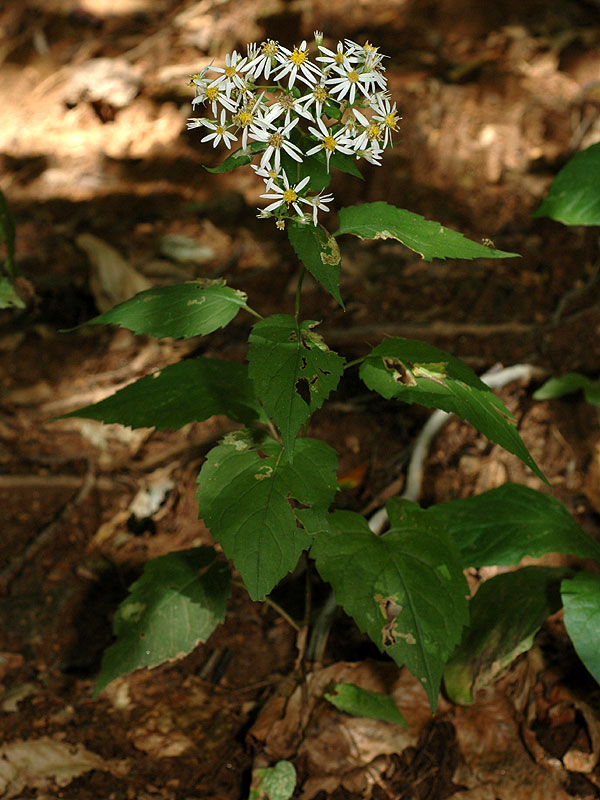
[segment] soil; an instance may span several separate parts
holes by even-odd
[[[344,311],[309,279],[303,284],[303,315],[322,322],[322,335],[349,361],[389,334],[423,339],[463,359],[478,372],[522,362],[538,368],[534,381],[512,383],[499,393],[519,422],[520,434],[559,498],[590,535],[600,537],[600,420],[580,394],[545,403],[531,399],[543,377],[576,370],[594,378],[600,373],[599,232],[531,218],[556,173],[573,154],[600,139],[600,7],[597,0],[499,0],[493,4],[467,0],[264,0],[121,0],[12,0],[0,9],[0,184],[16,220],[19,285],[27,308],[0,312],[0,728],[3,744],[51,742],[52,752],[37,751],[7,779],[7,750],[0,761],[5,797],[143,799],[246,798],[254,769],[288,757],[298,768],[297,798],[460,798],[600,797],[598,690],[568,643],[559,613],[544,626],[533,649],[465,709],[443,699],[432,718],[410,676],[387,663],[340,613],[312,685],[360,670],[361,680],[392,690],[413,731],[401,742],[390,728],[360,728],[323,701],[311,700],[310,725],[297,737],[304,699],[297,694],[296,633],[272,606],[252,603],[242,588],[234,588],[224,624],[183,660],[117,680],[95,700],[90,697],[103,650],[112,642],[111,617],[148,558],[212,541],[197,514],[194,483],[205,454],[231,424],[218,416],[171,433],[52,418],[102,398],[154,369],[197,354],[243,360],[250,321],[240,316],[224,330],[203,339],[154,341],[119,329],[92,327],[64,333],[146,285],[160,285],[196,277],[224,277],[264,314],[293,310],[297,263],[285,236],[255,214],[261,188],[244,170],[218,176],[202,169],[219,163],[223,154],[199,143],[198,131],[185,131],[192,93],[188,76],[247,41],[272,37],[289,44],[323,29],[330,44],[345,37],[376,42],[385,54],[389,88],[403,117],[399,141],[382,168],[367,167],[362,182],[344,174],[333,177],[334,207],[384,199],[522,257],[503,260],[426,262],[397,243],[342,238]],[[312,421],[310,432],[336,447],[344,489],[335,506],[368,512],[402,489],[410,447],[430,412],[374,399],[352,375]],[[510,480],[543,490],[543,483],[517,460],[454,418],[435,439],[426,466],[421,500],[424,505],[480,493]],[[284,580],[272,598],[299,619],[306,576],[300,570]],[[130,509],[137,492],[159,481],[170,483],[160,506],[138,519]],[[174,235],[194,245],[192,257],[173,255]],[[327,594],[314,578],[313,595],[317,606]],[[79,768],[68,762],[84,753],[91,760]]]

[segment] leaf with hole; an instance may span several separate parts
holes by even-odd
[[[291,505],[290,498],[321,513],[327,510],[337,489],[336,473],[337,458],[334,450],[321,441],[305,438],[298,440],[293,464],[288,461],[280,445],[272,441],[254,442],[251,432],[242,430],[227,435],[220,444],[209,452],[198,479],[199,514],[239,571],[253,600],[262,600],[285,575],[295,568],[300,554],[313,542],[310,533],[305,530]]]
[[[405,512],[411,505],[395,498],[387,503],[391,529],[382,536],[374,535],[364,517],[353,512],[339,511],[329,515],[329,533],[325,536],[316,535],[311,551],[321,577],[332,585],[337,601],[382,651],[387,653],[399,665],[405,664],[426,690],[432,710],[436,708],[438,692],[444,665],[460,640],[463,626],[468,622],[468,587],[463,575],[459,552],[453,540],[440,525],[421,524],[420,518]]]
[[[284,446],[291,456],[298,431],[337,386],[343,372],[344,359],[329,349],[315,329],[318,323],[307,321],[298,324],[290,315],[275,315],[255,323],[249,338],[249,376],[253,383],[256,396],[260,397],[267,415],[272,418],[280,430]]]
[[[448,353],[425,343],[401,338],[389,338],[373,349],[360,367],[360,376],[367,386],[387,399],[393,398],[409,403],[415,402],[428,407],[438,408],[453,413],[469,422],[484,435],[521,459],[538,477],[547,482],[537,465],[526,448],[513,422],[513,418],[500,399],[465,364]]]

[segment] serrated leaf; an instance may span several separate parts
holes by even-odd
[[[262,142],[251,142],[246,149],[239,148],[235,150],[217,167],[211,168],[205,166],[204,169],[211,173],[223,173],[232,171],[241,166],[249,164],[252,160],[255,154],[266,149],[266,143]]]
[[[84,325],[114,324],[128,329],[137,334],[147,334],[156,338],[188,338],[199,335],[206,335],[229,324],[242,308],[247,308],[245,293],[228,287],[222,280],[198,280],[146,290],[106,312],[88,321]]]
[[[299,259],[311,274],[334,298],[343,309],[344,305],[339,290],[341,267],[341,255],[335,238],[326,234],[322,229],[311,224],[301,224],[291,220],[287,229],[290,242]]]
[[[249,376],[253,383],[256,396],[260,398],[266,412],[276,423],[281,433],[284,446],[291,457],[296,436],[301,427],[337,386],[343,372],[344,359],[329,349],[321,337],[314,329],[319,323],[307,321],[298,324],[290,315],[274,315],[258,322],[254,325],[249,337]]]
[[[72,417],[93,419],[108,423],[117,423],[134,428],[153,427],[159,430],[170,428],[176,430],[192,421],[201,421],[217,414],[222,414],[236,421],[247,423],[262,417],[262,411],[256,399],[245,365],[218,359],[199,358],[186,360],[166,367],[127,386],[101,401],[58,417],[62,419]]]
[[[600,683],[600,652],[598,645],[600,638],[600,575],[584,571],[577,574],[574,578],[563,581],[561,588],[562,598],[564,606],[564,624],[576,651],[582,662],[597,682]]]
[[[415,402],[428,407],[439,408],[452,413],[466,420],[487,437],[518,457],[542,479],[547,482],[536,463],[530,455],[512,421],[513,417],[501,401],[465,364],[448,353],[425,343],[401,338],[388,338],[374,349],[360,367],[360,376],[367,386],[387,399],[393,398],[409,403]]]
[[[354,684],[344,683],[338,683],[333,687],[333,692],[323,694],[326,699],[339,710],[352,715],[399,724],[408,727],[408,723],[397,707],[393,698],[389,695],[368,690]]]
[[[249,800],[290,800],[294,792],[296,784],[296,771],[294,766],[290,761],[281,760],[272,767],[262,768],[258,768],[253,771],[253,776],[258,777],[258,781],[253,780],[253,785],[250,791]]]
[[[297,518],[290,506],[290,497],[305,505],[324,512],[329,507],[337,487],[336,476],[337,458],[334,450],[324,443],[310,438],[303,438],[297,442],[293,465],[286,459],[280,446],[274,442],[263,442],[255,446],[249,431],[237,431],[226,436],[222,443],[209,452],[198,479],[199,514],[211,530],[211,534],[238,569],[253,600],[262,600],[287,573],[295,568],[301,552],[311,544],[311,535],[297,524]]]
[[[562,553],[600,560],[600,544],[577,525],[564,505],[551,496],[518,484],[507,483],[500,487],[469,498],[456,500],[433,506],[421,512],[448,530],[461,551],[463,567],[500,566],[515,566],[526,556],[537,558],[549,553]]]
[[[4,268],[10,277],[14,277],[16,273],[14,260],[15,250],[15,225],[13,217],[4,194],[0,190],[0,239],[4,242],[6,249],[6,255],[4,261]],[[15,302],[9,303],[18,307],[25,307]],[[7,305],[3,305],[2,307],[7,307]]]
[[[560,171],[552,183],[548,194],[537,211],[533,214],[533,218],[549,217],[566,225],[600,225],[600,141],[574,156]]]
[[[391,528],[384,536],[377,536],[370,530],[365,519],[356,513],[340,511],[329,515],[329,534],[316,537],[311,551],[322,579],[331,583],[337,601],[381,650],[391,656],[398,665],[405,664],[425,688],[432,710],[436,707],[439,686],[444,665],[460,639],[463,626],[468,622],[467,599],[468,591],[456,545],[442,527],[420,527],[417,518],[405,517],[403,500],[390,500],[387,505]]]
[[[465,630],[460,644],[444,670],[444,683],[448,696],[452,701],[463,704],[472,704],[475,693],[498,678],[517,656],[531,648],[534,638],[545,620],[561,607],[560,582],[570,571],[562,568],[542,567],[525,567],[514,572],[498,575],[483,583],[470,602],[470,625]]]
[[[567,394],[573,393],[581,389],[583,390],[586,401],[595,406],[600,406],[600,380],[592,381],[585,376],[579,373],[567,373],[563,375],[551,378],[542,385],[533,395],[534,400],[543,400],[559,398]]]
[[[129,596],[120,605],[114,617],[113,628],[117,641],[105,651],[94,692],[94,697],[114,679],[142,667],[153,667],[170,660],[180,658],[190,652],[199,642],[206,641],[214,629],[224,618],[226,605],[230,592],[230,570],[226,564],[218,561],[216,552],[211,547],[201,547],[172,553],[153,559],[146,564],[143,575],[129,587]]]
[[[383,201],[342,208],[339,213],[339,230],[334,235],[351,234],[368,239],[395,239],[419,254],[427,261],[437,258],[461,258],[465,259],[482,258],[497,258],[516,257],[518,254],[498,250],[484,246],[466,238],[460,233],[444,227],[439,223],[427,220],[420,215],[391,205]]]

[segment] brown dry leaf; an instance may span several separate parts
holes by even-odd
[[[398,671],[396,665],[372,661],[359,663],[339,662],[307,676],[308,702],[305,706],[305,694],[298,685],[286,699],[279,694],[266,704],[250,732],[254,739],[262,742],[270,761],[288,758],[296,753],[310,776],[304,787],[302,800],[310,800],[320,791],[332,792],[340,785],[362,791],[369,796],[376,779],[371,765],[379,756],[401,752],[407,747],[417,743],[422,726],[431,720],[431,714],[424,690],[406,670]],[[390,723],[343,714],[321,700],[322,694],[335,683],[352,683],[373,691],[391,694],[409,724],[408,728]]]
[[[85,251],[90,261],[91,268],[90,287],[99,311],[104,312],[109,310],[119,303],[123,302],[139,292],[151,288],[152,284],[146,277],[139,273],[119,254],[117,250],[105,242],[89,233],[80,234],[76,239],[77,245]]]
[[[127,770],[127,762],[114,760],[106,761],[96,754],[87,750],[80,744],[72,745],[54,740],[49,737],[43,737],[33,740],[11,742],[0,748],[0,795],[6,798],[16,797],[26,788],[42,789],[54,783],[61,787],[68,785],[75,778],[94,769],[109,771],[114,775],[123,777]]]

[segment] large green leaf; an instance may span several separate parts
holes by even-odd
[[[487,437],[518,457],[542,479],[546,480],[525,446],[512,420],[512,416],[498,397],[462,362],[446,352],[425,343],[401,338],[389,338],[373,349],[360,368],[360,376],[368,387],[388,399],[394,398],[409,403],[415,402],[428,407],[439,408],[452,413],[468,421]]]
[[[551,496],[518,484],[507,483],[502,486],[474,497],[456,500],[433,506],[422,512],[437,523],[443,525],[453,537],[461,552],[464,567],[499,566],[517,565],[525,556],[538,558],[548,553],[562,553],[600,560],[600,544],[577,525],[564,505]]]
[[[95,419],[107,423],[119,423],[133,428],[148,427],[178,429],[190,422],[204,420],[213,415],[222,414],[236,421],[248,423],[261,417],[262,412],[255,398],[245,365],[218,359],[199,358],[186,360],[166,367],[127,386],[100,402],[63,415],[59,419],[71,417]]]
[[[343,372],[344,359],[329,349],[321,337],[314,329],[318,323],[306,321],[299,324],[290,315],[275,315],[255,323],[249,338],[249,375],[254,385],[256,396],[260,398],[266,412],[276,423],[281,433],[284,446],[291,456],[296,435],[303,424],[337,386]]]
[[[342,208],[339,213],[339,230],[334,235],[351,234],[368,239],[396,239],[423,257],[427,262],[435,258],[461,258],[465,259],[482,258],[498,258],[515,257],[519,254],[493,249],[465,238],[462,234],[444,227],[417,214],[391,205],[383,201]]]
[[[249,164],[252,160],[255,154],[266,149],[266,143],[262,142],[251,142],[246,149],[240,147],[232,152],[219,166],[212,168],[204,167],[205,170],[211,173],[223,173],[232,171],[241,166]]]
[[[287,460],[281,446],[271,441],[255,446],[248,430],[228,434],[221,444],[211,450],[198,478],[199,513],[211,530],[212,537],[221,544],[226,555],[234,561],[253,600],[262,600],[280,580],[295,567],[301,552],[309,546],[312,539],[290,507],[290,496],[302,504],[324,512],[329,507],[337,487],[336,475],[337,459],[335,451],[323,442],[308,438],[297,441],[293,465]]]
[[[344,306],[339,290],[341,266],[341,255],[335,238],[326,234],[322,229],[311,224],[301,224],[290,220],[288,227],[288,237],[300,261],[318,282],[330,293],[343,308]]]
[[[442,672],[446,661],[460,640],[463,626],[468,622],[468,588],[462,572],[459,553],[454,542],[442,527],[420,525],[420,518],[410,513],[410,504],[397,499],[388,501],[387,505],[391,528],[384,536],[377,536],[371,531],[365,519],[356,513],[340,511],[329,515],[329,533],[316,536],[311,553],[316,560],[317,568],[323,579],[331,583],[337,600],[382,651],[387,653],[399,664],[405,664],[425,688],[431,707],[435,709]]]
[[[393,698],[389,695],[365,689],[354,684],[344,683],[338,683],[333,688],[332,692],[323,694],[326,699],[339,710],[354,716],[358,716],[400,724],[408,727],[406,720],[397,707]]]
[[[462,641],[444,670],[444,684],[448,695],[454,702],[470,704],[477,690],[488,685],[504,671],[518,655],[530,649],[536,634],[547,617],[554,613],[561,607],[560,582],[570,571],[561,568],[541,567],[527,567],[516,571],[496,576],[481,585],[470,603],[470,626],[464,631]]]
[[[600,575],[588,572],[581,572],[573,578],[563,581],[561,588],[562,598],[564,606],[564,621],[566,629],[581,660],[596,681],[600,684],[600,649],[598,645],[600,641]]]
[[[579,373],[567,373],[563,375],[551,378],[547,381],[537,390],[533,394],[533,399],[540,400],[555,399],[582,389],[587,402],[596,406],[600,406],[600,380],[593,381]]]
[[[558,174],[554,180],[546,197],[537,211],[533,214],[534,218],[546,216],[568,225],[600,225],[600,141],[574,156]]]
[[[120,605],[114,617],[113,628],[117,641],[105,651],[94,693],[94,697],[112,680],[141,667],[153,667],[166,661],[180,658],[190,652],[199,642],[206,641],[214,629],[224,619],[226,605],[230,592],[230,571],[227,565],[218,561],[216,552],[209,546],[171,553],[154,559],[146,564],[142,577],[130,586],[129,595]]]
[[[241,308],[247,308],[245,293],[228,287],[222,280],[198,280],[146,290],[89,321],[84,325],[114,324],[131,330],[137,334],[147,334],[157,338],[188,338],[198,335],[205,335],[225,326],[234,319]]]

